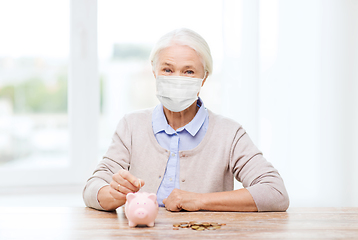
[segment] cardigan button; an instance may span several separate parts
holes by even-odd
[[[182,182],[185,182],[185,179],[182,179]]]

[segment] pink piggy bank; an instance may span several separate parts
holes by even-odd
[[[157,196],[154,193],[139,192],[135,193],[128,193],[126,197],[127,200],[125,206],[125,214],[129,222],[129,227],[134,227],[138,225],[146,225],[150,227],[154,227],[154,222],[157,216],[158,210]]]

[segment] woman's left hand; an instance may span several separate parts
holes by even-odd
[[[164,199],[163,202],[164,203],[167,210],[172,211],[178,211],[182,210],[193,211],[197,211],[201,209],[201,194],[197,193],[189,192],[178,189],[174,189],[168,197],[168,198]]]

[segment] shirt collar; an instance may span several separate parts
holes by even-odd
[[[175,131],[167,122],[165,115],[164,116],[163,106],[161,103],[156,106],[153,112],[152,117],[152,125],[154,133],[155,134],[160,133],[158,132],[164,131],[168,134],[174,134],[177,132],[181,132],[185,129],[187,132],[193,136],[195,136],[200,129],[203,124],[205,120],[207,115],[207,111],[201,98],[198,98],[197,103],[200,107],[198,111],[192,120],[188,124],[183,127],[180,128]]]

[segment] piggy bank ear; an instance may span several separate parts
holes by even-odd
[[[127,202],[128,202],[132,201],[135,197],[134,193],[128,193],[126,196]]]
[[[148,198],[152,200],[154,202],[156,202],[157,198],[156,194],[152,193],[151,192],[148,196]]]

